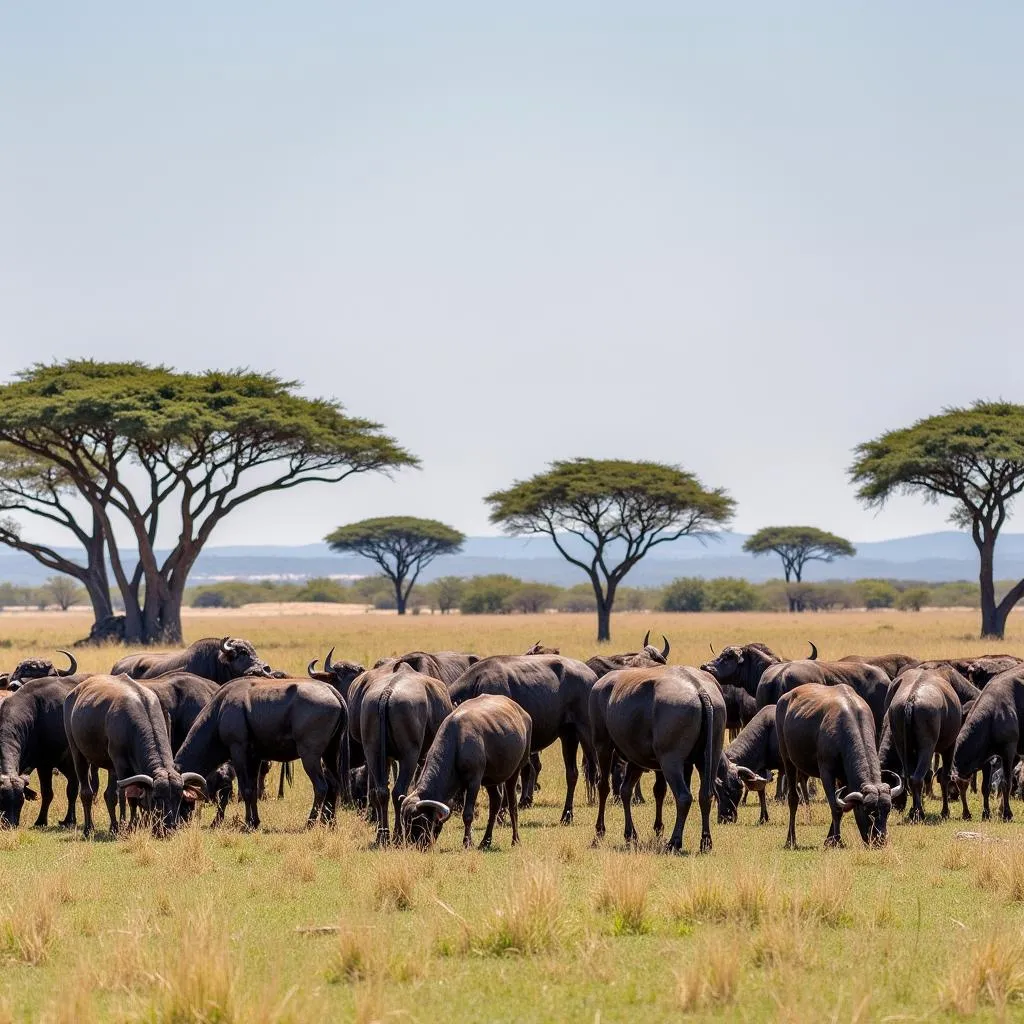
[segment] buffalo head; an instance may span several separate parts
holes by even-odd
[[[887,823],[894,798],[899,796],[903,790],[902,780],[893,772],[883,770],[882,777],[889,776],[895,780],[895,785],[891,786],[883,781],[879,784],[868,783],[863,786],[861,791],[846,793],[841,789],[836,790],[836,799],[841,811],[852,810],[862,839],[866,845],[883,846],[887,841]]]
[[[0,821],[4,826],[13,828],[18,827],[23,806],[26,800],[37,800],[37,793],[29,786],[29,775],[20,775],[0,774]]]
[[[310,662],[307,667],[307,673],[311,678],[328,683],[336,688],[343,696],[347,696],[349,687],[354,680],[365,671],[364,666],[355,662],[343,660],[333,661],[334,648],[330,649],[324,661],[323,671],[316,671],[317,658]]]
[[[540,641],[536,641],[528,650],[523,653],[526,655],[560,655],[560,649],[558,648],[544,646]]]
[[[400,807],[406,837],[409,842],[425,847],[435,842],[439,836],[444,823],[451,815],[451,807],[439,801],[419,799],[414,793],[402,800]]]
[[[64,654],[69,660],[69,668],[59,671],[49,659],[26,659],[19,663],[9,675],[6,688],[12,690],[18,690],[23,683],[33,679],[44,678],[51,676],[66,677],[75,674],[78,668],[77,659],[69,652],[60,649],[59,653]]]
[[[171,771],[160,767],[153,776],[141,773],[117,781],[117,788],[126,792],[129,797],[139,796],[145,808],[150,814],[154,833],[158,835],[166,834],[180,822],[185,785],[183,776],[175,770]]]
[[[273,673],[269,665],[258,656],[253,645],[244,639],[225,637],[220,642],[218,654],[218,661],[227,668],[231,678],[235,678],[247,675],[258,675],[270,677]]]

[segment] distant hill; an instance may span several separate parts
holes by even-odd
[[[978,571],[977,554],[969,535],[955,531],[945,531],[875,542],[857,543],[858,556],[830,563],[810,563],[805,577],[809,580],[881,577],[927,581],[976,580]],[[373,574],[377,567],[366,559],[334,555],[323,542],[298,546],[268,545],[209,547],[199,558],[190,579],[194,584],[218,579],[305,578],[313,576],[357,576]],[[657,547],[626,578],[630,586],[656,586],[680,576],[738,576],[756,582],[781,576],[780,563],[774,555],[754,558],[741,552],[746,535],[725,533],[703,544],[692,537]],[[582,581],[580,572],[559,556],[548,539],[497,537],[469,537],[461,554],[437,559],[424,574],[425,581],[446,575],[468,576],[492,573],[505,573],[525,579],[564,585]],[[27,555],[0,548],[0,580],[28,586],[38,584],[51,574]],[[1024,578],[1024,534],[1006,534],[997,546],[996,578]],[[564,541],[572,553],[583,554],[587,549],[581,540],[569,537]],[[68,548],[70,558],[79,554]]]

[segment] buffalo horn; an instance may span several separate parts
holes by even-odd
[[[670,644],[666,636],[663,634],[664,645],[663,649],[661,653],[663,658],[667,660],[670,650]]]
[[[437,811],[441,816],[440,821],[444,822],[451,816],[451,809],[445,804],[439,801],[427,799],[422,799],[417,801],[415,809],[418,812],[424,808]]]
[[[137,774],[122,780],[118,780],[117,785],[117,789],[122,789],[131,785],[142,785],[152,789],[154,786],[154,781],[152,777],[146,774]]]
[[[808,660],[817,660],[818,656],[818,651],[814,643],[810,641],[808,641],[812,653]]]
[[[183,785],[188,786],[196,786],[205,796],[206,790],[206,780],[201,774],[194,772],[184,772],[181,774]]]
[[[315,670],[315,666],[317,665],[318,659],[313,659],[307,666],[307,673],[310,678],[316,679]]]
[[[853,792],[843,797],[844,789],[842,788],[836,790],[836,799],[842,811],[847,811],[851,810],[854,804],[863,802],[863,794],[858,791]]]
[[[903,779],[895,773],[889,770],[883,770],[882,774],[883,778],[887,774],[893,776],[896,780],[896,786],[891,788],[891,797],[894,798],[900,795],[903,790]]]
[[[65,670],[55,673],[60,677],[67,677],[77,673],[78,664],[76,658],[69,652],[62,649],[58,649],[58,653],[64,654],[69,660],[69,667]]]
[[[650,634],[650,630],[648,630],[644,638],[642,645],[643,649],[647,647],[649,643]]]
[[[709,647],[713,656],[717,657],[717,655],[714,648],[712,643],[709,642]]]
[[[759,775],[752,770],[744,766],[737,766],[737,771],[739,775],[744,782],[767,783],[767,779]]]
[[[220,648],[221,652],[226,655],[230,654],[232,650],[232,646],[229,636],[225,636],[221,641]]]
[[[332,658],[335,649],[333,646],[328,653],[324,661],[324,670],[329,673],[333,671]]]

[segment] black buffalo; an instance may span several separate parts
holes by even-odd
[[[125,674],[135,679],[152,678],[174,672],[188,672],[222,684],[247,674],[274,675],[270,666],[260,658],[252,644],[243,639],[226,637],[200,639],[182,651],[161,654],[146,652],[127,656],[115,663],[111,670],[112,675]]]

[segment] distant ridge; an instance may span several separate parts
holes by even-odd
[[[856,543],[858,556],[829,563],[810,563],[804,578],[811,580],[880,577],[927,581],[976,580],[978,572],[977,554],[969,535],[956,531],[945,531],[875,542]],[[376,567],[366,559],[333,555],[324,543],[300,545],[241,545],[206,548],[189,579],[196,584],[216,579],[305,578],[313,576],[349,576],[374,574]],[[780,561],[774,556],[751,557],[741,551],[746,535],[725,533],[703,544],[692,537],[657,547],[626,577],[628,586],[657,586],[680,576],[737,576],[756,582],[781,576]],[[559,556],[548,538],[468,537],[462,554],[437,559],[423,575],[424,582],[445,575],[467,576],[501,572],[529,580],[565,585],[583,581],[582,573]],[[29,586],[40,584],[50,573],[27,555],[0,548],[0,580]],[[1024,534],[1005,534],[997,544],[996,575],[997,579],[1024,578]],[[586,548],[576,537],[564,541],[573,553],[583,554]],[[80,556],[74,549],[64,549],[71,558]]]

